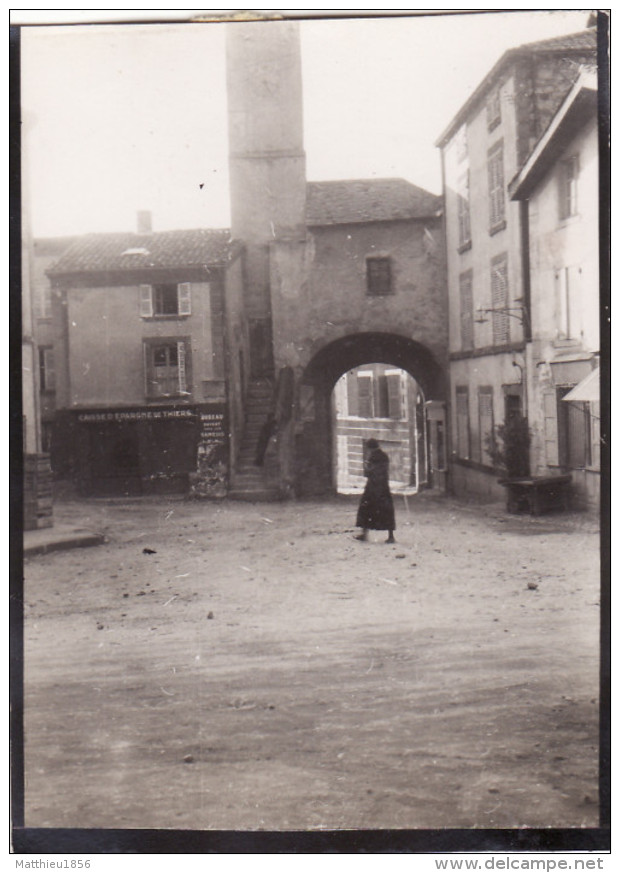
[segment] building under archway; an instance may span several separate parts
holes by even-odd
[[[399,368],[372,362],[348,371],[337,381],[332,393],[332,417],[334,481],[337,492],[344,494],[359,493],[365,487],[364,460],[364,443],[371,438],[377,439],[390,460],[390,484],[392,491],[407,494],[415,493],[427,484],[427,448],[424,409],[424,396],[418,384],[410,374]]]
[[[429,350],[416,342],[400,335],[372,332],[347,336],[326,345],[314,357],[304,372],[299,389],[296,419],[294,455],[295,491],[300,494],[334,493],[337,489],[337,479],[334,474],[336,438],[333,391],[340,378],[347,373],[369,363],[389,365],[381,371],[385,374],[391,368],[404,371],[412,377],[424,399],[419,421],[424,434],[425,450],[425,480],[432,487],[445,488],[445,448],[443,437],[445,430],[445,381],[444,372]]]

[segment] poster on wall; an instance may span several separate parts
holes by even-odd
[[[198,497],[222,497],[226,495],[228,482],[228,462],[229,440],[226,407],[223,403],[202,405],[198,410],[199,422],[199,433],[197,451],[197,472],[190,477],[191,495]]]

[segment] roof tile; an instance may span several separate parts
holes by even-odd
[[[399,178],[386,178],[338,181],[308,182],[307,187],[306,217],[308,225],[313,226],[424,218],[437,215],[441,209],[442,198]]]
[[[48,272],[52,275],[75,273],[145,269],[162,269],[220,265],[228,262],[234,252],[229,230],[215,230],[197,229],[168,231],[147,234],[127,233],[100,233],[89,234],[75,241],[62,255]]]

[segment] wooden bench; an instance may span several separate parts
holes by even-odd
[[[569,488],[572,478],[570,474],[556,476],[519,478],[498,480],[501,485],[507,488],[507,511],[513,513],[521,512],[525,510],[535,515],[556,509],[566,510],[569,505]]]

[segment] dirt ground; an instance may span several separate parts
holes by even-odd
[[[598,695],[599,545],[597,524],[585,515],[508,516],[500,505],[470,506],[429,494],[397,499],[397,545],[386,545],[378,532],[367,545],[353,540],[356,498],[276,504],[189,501],[178,498],[59,502],[55,519],[106,533],[108,544],[27,559],[25,567],[25,688],[26,826],[33,827],[222,829],[419,828],[597,827],[598,823]]]

